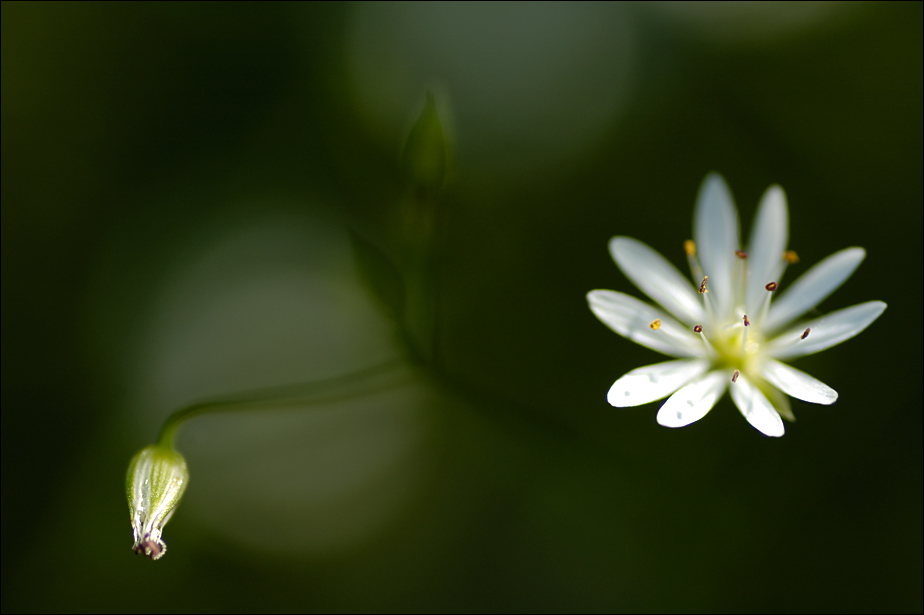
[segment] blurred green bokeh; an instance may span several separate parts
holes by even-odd
[[[2,23],[2,611],[769,611],[918,612],[922,611],[922,148],[922,5],[918,3],[666,3],[650,4],[3,3]],[[655,425],[656,405],[615,410],[604,399],[610,383],[628,370],[660,359],[610,332],[587,309],[585,292],[607,287],[639,295],[610,261],[606,241],[615,234],[638,237],[681,266],[699,182],[712,169],[724,174],[748,229],[763,189],[778,182],[790,197],[791,240],[803,270],[838,249],[859,244],[869,254],[853,278],[820,306],[822,312],[878,298],[890,307],[864,334],[834,349],[796,362],[841,394],[831,408],[792,402],[798,420],[781,440],[766,439],[745,423],[727,396],[701,422],[677,431]],[[438,322],[438,378],[407,371],[398,386],[317,407],[194,418],[177,442],[190,464],[191,486],[164,535],[171,552],[156,564],[133,555],[123,476],[132,453],[152,442],[169,412],[202,396],[337,376],[402,355],[402,338],[360,283],[351,233],[408,268],[425,263],[436,284],[408,281],[410,300],[430,292],[439,299],[411,318],[417,333]],[[427,202],[440,226],[413,224],[402,149],[431,91],[449,145],[441,196]]]

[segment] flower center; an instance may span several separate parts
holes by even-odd
[[[778,287],[777,282],[769,282],[765,287],[767,292],[756,311],[750,317],[746,312],[743,304],[744,296],[743,288],[735,289],[738,306],[734,320],[726,321],[717,316],[710,297],[708,287],[708,276],[704,274],[698,293],[703,297],[704,307],[708,320],[706,326],[698,324],[693,327],[693,332],[699,335],[704,344],[704,355],[710,358],[717,368],[733,370],[733,382],[742,373],[754,378],[759,376],[762,359],[761,347],[764,340],[759,325],[766,320],[771,296]],[[735,253],[741,261],[746,260],[747,254],[740,251]],[[741,276],[742,288],[745,277]]]

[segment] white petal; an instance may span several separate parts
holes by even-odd
[[[673,395],[663,404],[658,413],[657,418],[658,423],[667,427],[680,427],[688,425],[702,418],[714,405],[723,394],[732,374],[725,371],[714,371],[682,388]]]
[[[771,341],[765,348],[768,356],[778,359],[797,357],[817,352],[838,344],[858,334],[880,316],[887,306],[883,301],[871,301],[836,311],[817,319],[803,323],[786,331]],[[803,340],[806,329],[810,330]]]
[[[610,389],[607,396],[608,403],[616,407],[630,407],[648,403],[664,398],[706,371],[710,362],[703,360],[688,360],[684,359],[656,364],[634,369],[617,380]]]
[[[781,297],[772,301],[767,321],[763,326],[766,332],[771,332],[799,317],[816,306],[849,278],[864,258],[865,252],[864,248],[854,247],[836,252],[817,264],[795,281],[791,287],[783,293]]]
[[[593,290],[588,293],[587,298],[591,309],[598,318],[617,333],[637,343],[670,356],[685,357],[702,356],[705,352],[701,340],[694,335],[691,330],[681,325],[667,315],[665,310],[659,310],[641,301],[623,293],[607,290]],[[659,329],[653,330],[650,325],[656,318],[662,321]]]
[[[611,254],[622,271],[636,286],[682,321],[695,324],[703,319],[703,308],[697,292],[690,283],[675,267],[656,251],[640,241],[627,237],[614,237],[609,244]]]
[[[711,299],[716,310],[719,321],[725,321],[730,314],[733,304],[733,275],[736,258],[734,252],[739,249],[738,234],[738,217],[728,188],[724,181],[718,174],[712,173],[706,177],[700,189],[694,216],[694,236],[698,258],[704,274],[709,277],[707,288],[712,292]]]
[[[773,437],[780,437],[786,432],[781,417],[761,391],[751,383],[743,374],[739,374],[738,380],[730,385],[730,392],[733,400],[740,411],[751,425],[765,435]]]
[[[788,214],[785,192],[778,186],[771,186],[765,193],[757,211],[749,241],[748,258],[746,262],[749,272],[747,283],[746,309],[755,313],[766,295],[765,285],[772,281],[771,277],[782,261],[788,238]]]
[[[806,373],[774,360],[766,359],[762,367],[762,376],[771,384],[790,396],[807,402],[826,405],[834,403],[838,396],[836,391]]]

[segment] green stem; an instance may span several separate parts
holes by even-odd
[[[294,403],[309,405],[347,399],[383,390],[398,384],[400,380],[387,377],[400,372],[401,368],[407,366],[407,361],[401,357],[373,367],[342,375],[306,383],[259,389],[201,400],[180,408],[168,417],[161,428],[157,441],[159,446],[173,450],[176,433],[181,424],[194,416],[218,411],[263,409],[290,405]]]

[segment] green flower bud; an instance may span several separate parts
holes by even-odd
[[[142,553],[153,560],[159,559],[166,553],[166,545],[161,538],[163,528],[174,512],[187,486],[189,475],[186,462],[182,455],[172,449],[157,445],[151,445],[141,450],[132,458],[127,472],[126,487],[134,538],[133,550],[138,554]]]
[[[412,185],[416,190],[425,194],[433,194],[438,190],[443,182],[446,171],[447,145],[445,134],[437,110],[435,98],[432,93],[427,92],[424,108],[410,132],[403,152],[403,166]]]

